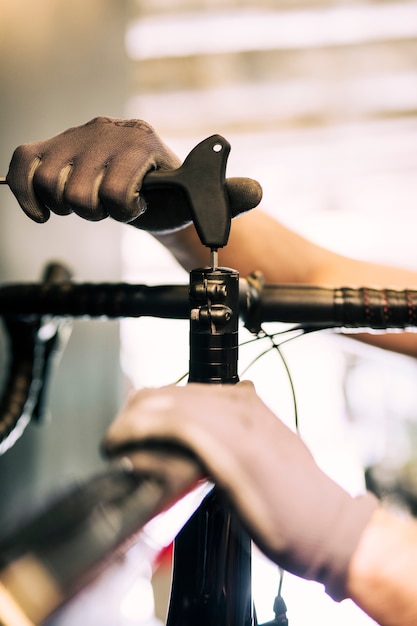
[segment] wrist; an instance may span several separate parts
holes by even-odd
[[[350,561],[347,578],[347,589],[350,598],[383,626],[400,625],[411,626],[417,623],[417,607],[415,601],[417,593],[416,564],[417,556],[417,525],[414,521],[396,515],[380,507],[373,514],[363,533]]]
[[[156,240],[166,247],[181,265],[188,271],[194,268],[207,265],[209,257],[208,249],[200,242],[197,233],[193,224],[175,231],[164,233],[151,233]]]
[[[355,497],[341,491],[338,498],[334,498],[334,503],[338,502],[337,507],[337,515],[333,522],[333,529],[328,533],[326,542],[322,545],[322,549],[315,570],[321,574],[317,577],[312,577],[325,585],[327,593],[337,602],[349,597],[348,580],[351,559],[356,550],[364,531],[375,512],[379,507],[379,502],[375,496],[369,492]]]

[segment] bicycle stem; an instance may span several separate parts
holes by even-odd
[[[201,268],[192,270],[190,274],[190,343],[189,382],[232,384],[238,382],[237,364],[238,360],[239,287],[239,275],[237,271],[226,268]]]

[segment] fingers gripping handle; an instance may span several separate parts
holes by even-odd
[[[199,143],[189,154],[181,166],[175,170],[159,170],[153,171],[146,175],[142,188],[145,192],[153,187],[168,186],[166,187],[178,186],[184,191],[188,198],[193,221],[202,244],[214,250],[223,247],[227,244],[231,223],[231,213],[225,185],[225,175],[227,159],[230,152],[230,144],[221,135],[213,135]]]
[[[230,151],[230,145],[226,139],[219,135],[214,135],[202,141],[192,150],[178,169],[172,170],[156,170],[149,173],[145,176],[142,187],[143,191],[159,187],[180,187],[188,199],[191,215],[201,242],[212,250],[216,250],[226,245],[229,237],[231,222],[231,212],[225,184],[225,174],[227,161]],[[0,184],[7,184],[6,177],[0,177]]]

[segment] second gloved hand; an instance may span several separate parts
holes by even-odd
[[[305,444],[268,409],[257,395],[251,383],[242,383],[232,386],[216,386],[190,383],[184,387],[169,386],[161,389],[144,390],[134,394],[109,429],[104,444],[104,452],[111,457],[128,456],[135,467],[144,469],[140,450],[151,448],[177,445],[192,452],[210,477],[224,492],[259,547],[278,564],[297,575],[324,583],[329,594],[339,600],[346,596],[345,586],[348,564],[362,533],[377,505],[376,499],[369,494],[353,498],[326,475],[317,465]]]
[[[22,208],[31,219],[41,223],[47,221],[51,212],[60,215],[75,213],[85,219],[93,221],[101,220],[109,216],[119,221],[133,223],[135,227],[155,232],[166,232],[180,228],[192,221],[186,198],[179,192],[160,190],[150,191],[144,196],[141,192],[142,182],[148,172],[155,169],[177,169],[182,163],[159,137],[149,124],[141,120],[126,120],[103,117],[98,117],[83,125],[71,128],[49,139],[20,146],[15,151],[10,164],[7,181]],[[260,185],[251,179],[237,178],[227,180],[226,187],[233,216],[251,209],[259,203],[262,195]]]

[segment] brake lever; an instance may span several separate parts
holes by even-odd
[[[188,199],[193,220],[198,235],[202,244],[209,247],[213,256],[217,253],[218,248],[222,248],[227,244],[231,225],[231,213],[225,185],[225,176],[227,160],[230,152],[230,144],[225,138],[216,134],[205,139],[192,149],[180,167],[174,170],[156,170],[147,174],[144,179],[142,189],[144,191],[163,186],[170,187],[180,187]]]

